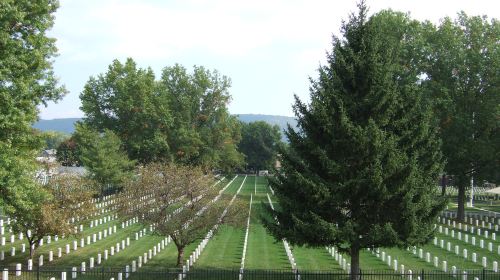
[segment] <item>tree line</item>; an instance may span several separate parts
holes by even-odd
[[[89,79],[80,95],[85,116],[70,139],[59,144],[60,154],[89,166],[91,179],[96,182],[123,185],[132,178],[131,170],[159,162],[200,168],[204,173],[215,172],[230,173],[240,169],[258,170],[271,167],[278,157],[283,167],[272,182],[281,207],[275,213],[280,221],[279,227],[272,221],[264,221],[268,229],[278,238],[286,237],[291,243],[317,246],[334,245],[351,254],[353,272],[359,270],[359,250],[373,246],[405,246],[426,242],[432,235],[431,220],[444,207],[446,200],[438,197],[435,186],[439,175],[445,173],[452,176],[458,189],[458,220],[463,220],[466,191],[472,184],[485,181],[497,183],[500,176],[500,136],[499,47],[500,27],[498,20],[459,13],[456,19],[445,18],[437,25],[412,19],[408,14],[387,10],[368,16],[366,4],[361,1],[358,11],[343,24],[340,37],[334,37],[326,64],[318,68],[318,79],[311,79],[310,102],[306,104],[297,98],[294,107],[299,129],[287,129],[288,145],[280,145],[277,128],[261,123],[241,124],[228,112],[230,79],[216,71],[195,65],[192,72],[178,64],[164,68],[158,80],[151,68],[139,68],[131,57],[124,62],[114,60],[106,72]],[[6,214],[13,216],[31,211],[41,200],[38,190],[42,188],[33,179],[36,153],[43,144],[43,138],[30,127],[38,115],[37,106],[62,99],[67,90],[58,83],[52,69],[52,61],[56,54],[55,40],[45,33],[52,27],[58,0],[0,2],[0,149],[0,184],[1,206]]]

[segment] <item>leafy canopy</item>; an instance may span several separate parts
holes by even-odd
[[[463,219],[464,213],[465,188],[470,185],[470,180],[473,176],[475,181],[480,183],[484,180],[497,183],[500,178],[500,88],[500,76],[497,71],[500,67],[500,48],[498,42],[500,35],[500,23],[495,19],[488,21],[487,17],[469,16],[462,12],[454,22],[449,18],[444,19],[438,27],[428,24],[426,30],[426,38],[430,46],[424,70],[429,78],[424,82],[429,98],[433,101],[440,129],[446,163],[445,169],[446,173],[454,176],[456,184],[459,188],[459,219]]]
[[[256,121],[258,122],[242,123],[242,138],[238,146],[240,152],[244,154],[245,156],[247,167],[254,170],[273,169],[276,159],[278,148],[281,142],[281,135],[278,125],[272,126],[263,121]]]
[[[134,167],[134,161],[129,160],[126,153],[122,149],[120,140],[111,130],[105,130],[102,134],[85,125],[79,124],[76,127],[75,138],[78,143],[79,157],[80,160],[89,172],[89,177],[97,182],[102,186],[109,184],[115,187],[120,187],[123,183],[131,178]]]
[[[109,67],[108,72],[88,81],[81,95],[82,105],[81,109],[86,113],[84,123],[100,131],[107,129],[113,131],[121,139],[130,158],[143,163],[164,161],[201,166],[206,170],[215,169],[229,170],[241,164],[242,156],[235,150],[240,139],[239,125],[236,119],[229,114],[227,107],[230,100],[229,92],[230,80],[216,71],[211,71],[195,66],[192,73],[188,73],[186,69],[179,65],[164,68],[160,80],[156,81],[152,69],[138,69],[135,62],[130,58],[123,64],[116,60]]]
[[[26,189],[28,193],[34,183],[32,173],[35,167],[34,159],[41,145],[34,135],[31,126],[36,120],[38,112],[36,107],[49,101],[56,101],[65,93],[64,88],[58,86],[52,70],[52,60],[56,54],[55,39],[48,37],[46,33],[53,25],[54,13],[58,7],[58,0],[7,0],[0,2],[0,199],[0,203],[6,203],[16,207],[21,204],[18,200],[28,194],[22,194]]]

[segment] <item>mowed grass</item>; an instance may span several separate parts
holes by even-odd
[[[234,269],[240,268],[243,250],[245,233],[246,228],[237,228],[230,226],[223,225],[216,234],[209,242],[198,260],[195,264],[195,268],[211,268]],[[237,198],[244,199],[249,199],[249,196],[246,195],[253,186],[252,178],[248,176],[245,181],[244,176],[240,176],[234,183],[234,186],[230,186],[225,192],[228,193],[235,194],[243,182],[243,185]],[[241,209],[241,211],[245,211],[245,209]]]
[[[253,177],[254,189],[256,184],[257,194],[254,190],[252,208],[250,228],[248,240],[247,255],[246,254],[245,268],[250,269],[261,269],[265,270],[270,269],[291,269],[291,266],[286,255],[283,244],[281,240],[275,240],[275,238],[268,234],[266,230],[261,223],[260,219],[263,212],[262,203],[268,205],[266,193],[271,191],[268,189],[266,177]]]
[[[328,252],[325,248],[311,248],[304,246],[293,246],[293,254],[297,264],[298,269],[301,270],[322,271],[325,270],[340,270],[341,268],[332,256]]]
[[[229,226],[222,226],[215,236],[208,243],[201,255],[199,259],[194,265],[198,268],[210,268],[215,269],[219,268],[224,269],[233,269],[240,268],[245,233],[242,229]]]
[[[138,223],[122,230],[119,221],[112,222],[92,228],[86,227],[82,237],[115,225],[119,228],[116,233],[102,240],[74,251],[67,256],[64,252],[65,244],[72,243],[73,237],[43,245],[37,252],[45,255],[45,265],[64,267],[80,267],[82,262],[86,262],[88,267],[90,256],[95,259],[96,271],[100,271],[106,267],[116,267],[124,271],[125,266],[136,260],[164,238],[159,236],[147,235],[135,242],[135,233],[144,227]],[[268,204],[267,194],[272,198],[275,209],[280,207],[272,194],[265,177],[249,176],[238,176],[225,190],[224,195],[232,197],[243,183],[239,198],[248,201],[253,197],[250,228],[245,265],[245,279],[261,279],[253,274],[253,270],[267,270],[276,269],[290,271],[291,267],[284,249],[283,242],[270,235],[261,223],[261,216],[266,214],[262,208]],[[438,238],[451,242],[452,246],[451,252],[432,244],[423,245],[424,252],[431,252],[431,264],[409,251],[396,248],[383,249],[387,254],[398,261],[398,271],[402,263],[406,271],[410,268],[413,272],[441,270],[443,260],[448,261],[448,271],[453,265],[460,269],[481,269],[481,256],[488,256],[488,265],[490,270],[492,262],[500,259],[496,252],[498,241],[494,241],[485,239],[485,248],[490,241],[495,244],[493,253],[442,234],[437,233]],[[216,234],[208,243],[192,270],[219,269],[236,271],[240,268],[246,228],[239,228],[223,225]],[[341,271],[341,267],[325,248],[311,248],[300,246],[293,246],[293,252],[299,272],[303,272],[300,279],[331,279],[326,274],[320,277],[307,275],[306,271]],[[177,247],[172,243],[137,270],[140,272],[175,269],[177,258]],[[364,249],[360,254],[360,267],[366,273],[373,271],[385,271],[397,274],[387,263]],[[109,255],[109,259],[97,267],[97,254],[106,250],[130,236],[131,245],[113,256]],[[20,262],[25,268],[27,253],[17,255],[13,258],[9,257],[9,243],[4,248],[7,260],[1,263],[13,264]],[[184,258],[187,259],[201,241],[201,237],[185,248]],[[454,245],[460,245],[460,254],[465,247],[469,252],[469,259],[454,254]],[[54,251],[54,260],[50,265],[47,261],[49,249]],[[219,183],[217,187],[221,189],[234,178],[230,177]],[[63,257],[58,259],[56,255],[58,246],[63,248]],[[433,256],[439,257],[439,269],[433,266]],[[471,261],[472,251],[478,253],[477,264]],[[79,279],[90,279],[91,273],[87,272],[85,276],[78,274]],[[132,274],[131,279],[144,279],[144,275]],[[116,271],[102,279],[117,278]],[[237,273],[228,278],[237,279]],[[349,255],[343,254],[349,263]],[[372,279],[384,279],[381,275]],[[195,275],[191,274],[188,278],[195,279]],[[476,236],[476,244],[481,238]],[[35,257],[34,266],[39,261]],[[439,279],[452,279],[444,276]],[[159,276],[151,274],[152,279]],[[242,209],[246,214],[249,209]],[[469,240],[473,237],[469,233]],[[455,229],[455,234],[459,231]]]

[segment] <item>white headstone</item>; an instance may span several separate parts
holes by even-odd
[[[86,264],[87,263],[83,262],[81,264],[81,273],[84,274],[85,274],[86,270]]]

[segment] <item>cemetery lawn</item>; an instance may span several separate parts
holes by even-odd
[[[340,266],[325,248],[309,248],[305,246],[293,246],[293,254],[297,264],[297,268],[300,270],[318,271],[323,270],[341,270]]]
[[[195,263],[195,267],[200,268],[205,268],[240,269],[246,228],[237,228],[230,226],[223,225],[212,239],[208,243],[206,247],[200,256],[199,260]],[[249,193],[253,190],[254,180],[251,176],[248,176],[239,193],[238,198],[241,199],[250,201],[250,197]],[[242,180],[236,181],[233,184],[238,188],[229,187],[226,191],[226,193],[235,194],[242,182]],[[245,178],[240,176],[238,179]],[[246,211],[243,208],[242,211]]]
[[[276,241],[275,238],[268,234],[266,230],[260,222],[260,216],[263,210],[262,207],[262,203],[268,204],[266,193],[269,192],[266,178],[253,176],[254,181],[250,180],[254,188],[252,210],[249,235],[248,239],[247,252],[245,264],[245,269],[260,269],[264,270],[275,269],[291,269],[291,266],[286,255],[282,240]],[[255,194],[255,185],[257,190],[257,194]]]
[[[54,266],[70,268],[79,267],[84,261],[89,271],[89,259],[93,256],[96,271],[106,267],[124,268],[159,243],[165,237],[148,234],[136,241],[134,234],[145,227],[140,224],[133,224],[122,229],[119,219],[89,228],[90,221],[84,223],[84,231],[76,237],[72,236],[45,244],[37,249],[33,262],[34,267],[38,264],[38,255],[44,255],[44,265],[48,267]],[[404,249],[394,248],[381,248],[385,253],[398,261],[398,272],[394,272],[392,263],[390,266],[368,250],[360,251],[360,265],[365,274],[375,270],[398,274],[402,264],[407,272],[410,268],[414,273],[436,271],[442,271],[442,261],[447,261],[448,272],[454,265],[458,270],[467,269],[482,270],[482,257],[487,257],[487,269],[492,270],[493,261],[499,261],[498,249],[500,238],[495,241],[491,239],[491,234],[496,231],[481,227],[482,236],[439,223],[443,228],[443,233],[436,232],[438,243],[437,247],[433,242],[417,248],[417,254]],[[247,176],[238,176],[227,188],[223,195],[232,197],[242,185],[238,198],[249,202],[252,197],[248,243],[245,261],[245,270],[276,270],[291,271],[291,267],[282,242],[269,234],[261,223],[261,217],[266,214],[263,207],[269,204],[268,193],[275,208],[279,208],[265,177]],[[243,228],[222,225],[215,235],[209,242],[192,269],[224,269],[238,271],[241,265],[246,227],[246,218]],[[303,279],[308,278],[305,271],[341,271],[341,267],[325,248],[310,248],[303,246],[291,246],[299,273],[304,271]],[[177,251],[175,244],[171,243],[141,266],[137,271],[176,269]],[[10,243],[6,231],[7,243],[3,248],[6,258],[1,264],[11,266],[21,262],[26,267],[29,251],[21,254],[21,244],[26,243],[26,239],[21,241],[16,238],[15,243]],[[80,239],[99,232],[115,225],[118,231],[94,243],[80,247]],[[130,246],[111,256],[109,248],[130,237]],[[184,263],[202,240],[202,236],[184,249]],[[234,177],[221,180],[216,187],[220,189],[224,188]],[[93,218],[93,220],[114,215],[114,211]],[[102,264],[97,266],[97,253],[102,254]],[[10,257],[10,248],[16,246],[16,256]],[[486,210],[489,205],[485,202],[475,204]],[[424,258],[420,259],[418,255],[418,248],[423,248]],[[49,251],[53,251],[54,257],[53,262],[48,262]],[[71,245],[70,255],[65,253],[66,243]],[[428,251],[431,255],[431,262],[426,262],[425,255]],[[439,266],[434,268],[434,256],[439,258]],[[78,241],[78,250],[73,250],[73,240]],[[468,259],[463,258],[463,248],[468,250]],[[472,263],[472,253],[477,253],[477,261]],[[58,248],[62,248],[62,258],[57,257]],[[488,242],[493,244],[493,253],[488,250]],[[484,237],[484,230],[489,230],[490,238]],[[475,208],[468,208],[470,212],[483,212]],[[108,250],[108,260],[104,260],[104,250]],[[459,255],[455,255],[455,245],[459,246]],[[482,238],[484,242],[484,249],[478,246]],[[346,254],[341,255],[349,262],[351,258]],[[78,274],[84,279],[91,276],[90,271],[85,276]],[[469,243],[465,243],[465,233],[469,236]],[[472,237],[475,237],[477,246],[472,245]],[[451,250],[447,251],[447,241],[451,244]],[[448,228],[449,235],[444,235],[444,228]],[[444,240],[444,248],[440,247],[440,240]],[[451,230],[455,231],[455,237],[451,238]],[[461,232],[462,240],[458,240],[458,232]],[[249,208],[241,210],[248,214]],[[136,278],[132,272],[131,279]],[[442,279],[451,279],[446,276]]]
[[[209,241],[206,247],[200,256],[199,260],[195,263],[195,267],[200,268],[208,268],[215,269],[219,268],[226,269],[239,269],[240,267],[244,241],[245,231],[241,229],[228,226],[222,226],[218,233]]]

